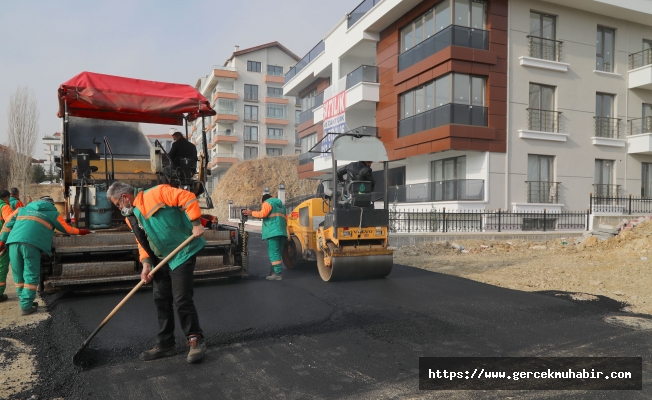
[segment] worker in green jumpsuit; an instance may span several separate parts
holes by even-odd
[[[286,209],[280,199],[275,198],[268,194],[264,194],[262,198],[262,204],[261,211],[252,211],[248,209],[243,211],[243,214],[263,219],[262,232],[262,240],[267,240],[268,254],[271,264],[270,275],[265,279],[272,280],[282,280],[282,254],[284,245],[287,239],[287,230]]]
[[[11,264],[12,272],[23,315],[29,315],[36,311],[35,299],[39,281],[41,258],[41,252],[51,255],[52,241],[55,229],[65,233],[84,235],[91,232],[87,230],[74,228],[65,223],[56,209],[53,201],[49,196],[45,196],[38,201],[32,202],[25,206],[18,209],[4,225],[0,233],[0,252],[6,251],[7,246]]]
[[[6,301],[9,297],[4,293],[6,288],[6,282],[9,266],[9,253],[6,251],[0,255],[0,302]],[[6,190],[0,190],[0,231],[2,228],[6,220],[13,212],[10,205],[10,192]]]

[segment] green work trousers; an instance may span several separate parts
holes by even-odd
[[[286,236],[275,236],[266,239],[267,243],[268,253],[269,258],[275,273],[280,274],[282,271],[282,254],[284,245],[286,240]]]
[[[21,310],[27,310],[31,308],[35,299],[39,281],[40,269],[41,251],[37,248],[30,245],[19,243],[12,243],[8,245],[10,262],[11,262],[12,272],[20,305]]]
[[[5,253],[0,256],[0,295],[4,294],[6,287],[6,280],[8,272],[9,266],[9,252],[5,250]]]

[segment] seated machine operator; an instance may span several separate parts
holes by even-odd
[[[373,176],[371,167],[372,161],[360,161],[356,162],[353,162],[344,167],[340,168],[337,173],[337,178],[339,182],[345,182],[345,174],[347,182],[358,181],[367,181],[371,182],[371,191],[373,191],[375,187],[375,180]]]
[[[198,159],[196,146],[183,137],[183,135],[177,131],[172,134],[174,142],[168,155],[173,165],[164,167],[163,170],[164,180],[169,180],[173,171],[181,165],[181,159],[185,158],[190,159],[192,165],[196,165]]]

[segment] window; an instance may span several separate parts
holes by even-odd
[[[259,118],[258,117],[258,106],[255,106],[245,105],[244,110],[245,113],[244,120],[257,122]]]
[[[283,67],[279,66],[267,65],[267,73],[268,75],[279,76],[283,76]]]
[[[295,129],[295,146],[297,147],[301,147],[301,139],[300,139],[298,134],[298,130]]]
[[[295,149],[295,155],[299,155],[301,154],[301,150],[299,149]]]
[[[245,146],[244,149],[244,160],[258,159],[258,147]]]
[[[557,188],[553,181],[554,171],[554,156],[528,154],[527,186],[527,203],[556,203],[557,195]]]
[[[451,0],[443,0],[437,4],[434,8],[427,11],[409,24],[401,29],[400,37],[401,43],[401,54],[424,41],[453,24],[459,26],[476,29],[484,30],[486,26],[486,19],[485,2],[480,0],[452,0],[455,7],[451,8]],[[454,12],[454,18],[450,13]]]
[[[267,137],[273,139],[279,139],[283,138],[283,129],[279,128],[267,128]]]
[[[530,83],[529,86],[529,107],[528,111],[529,121],[528,129],[547,132],[556,132],[558,123],[558,113],[554,112],[554,97],[555,89],[554,87]]]
[[[315,146],[317,142],[317,132],[309,134],[301,139],[301,153],[307,153],[309,152],[311,148]]]
[[[267,114],[266,114],[268,118],[287,119],[288,119],[287,112],[287,107],[286,105],[276,104],[267,104]]]
[[[303,113],[303,111],[307,111],[313,108],[315,104],[314,105],[315,96],[317,95],[317,91],[318,90],[314,89],[313,90],[308,93],[308,94],[301,98],[302,109],[301,109]]]
[[[596,96],[595,132],[595,136],[611,138],[617,137],[618,131],[618,119],[613,118],[614,100],[614,96],[609,94],[597,93]]]
[[[267,95],[268,97],[277,98],[282,98],[283,96],[283,90],[282,88],[270,87],[268,85],[267,90]]]
[[[282,154],[282,149],[280,148],[271,148],[267,147],[266,150],[266,152],[267,156],[271,156],[272,157],[277,156],[281,156]]]
[[[59,151],[59,145],[54,145],[53,148],[54,151]]]
[[[295,124],[298,125],[299,123],[300,118],[301,110],[295,110]]]
[[[217,110],[217,114],[237,114],[236,107],[236,101],[231,99],[217,99],[217,104],[216,102]],[[209,120],[205,121],[205,126],[209,125]]]
[[[247,71],[260,73],[261,71],[261,63],[259,62],[251,61],[247,61]]]
[[[388,187],[402,186],[406,184],[406,179],[405,181],[406,173],[406,166],[388,169]],[[381,169],[381,171],[374,171],[373,174],[376,184],[376,188],[384,188],[384,173]]]
[[[244,141],[253,142],[258,142],[258,127],[256,126],[245,126],[244,129]]]
[[[433,184],[432,191],[435,199],[440,200],[448,200],[467,199],[466,170],[466,156],[457,157],[432,161],[431,167],[432,180]]]
[[[607,72],[614,72],[614,53],[615,31],[612,29],[598,26],[597,31],[597,39],[596,41],[597,45],[596,60],[596,70]]]
[[[245,84],[244,87],[244,100],[257,101],[258,99],[258,87],[257,85],[253,85]]]
[[[597,196],[603,197],[617,194],[616,186],[613,183],[613,172],[614,160],[595,159],[594,192]]]
[[[641,195],[644,197],[652,197],[652,163],[642,163],[642,178]]]
[[[554,61],[559,61],[558,56],[556,37],[556,17],[549,15],[536,12],[530,12],[530,51],[529,55],[536,58]]]

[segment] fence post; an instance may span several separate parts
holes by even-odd
[[[586,227],[586,231],[590,230],[589,229],[590,221],[590,209],[587,209]]]
[[[628,211],[628,215],[631,215],[632,213],[632,194],[629,194],[629,198]]]
[[[408,227],[408,233],[410,233],[410,227],[411,217],[412,213],[408,212],[407,215],[408,225],[407,223]]]
[[[498,211],[498,232],[501,232],[501,208],[499,208]]]
[[[589,213],[592,213],[592,207],[593,199],[593,195],[594,194],[590,193],[590,202]]]
[[[546,224],[547,220],[546,222],[546,210],[544,207],[543,212],[543,222],[544,222],[543,226],[543,230],[545,233],[547,229]]]
[[[443,207],[443,220],[442,222],[443,226],[442,226],[444,234],[446,231],[447,233],[447,227],[446,214],[445,207]]]

